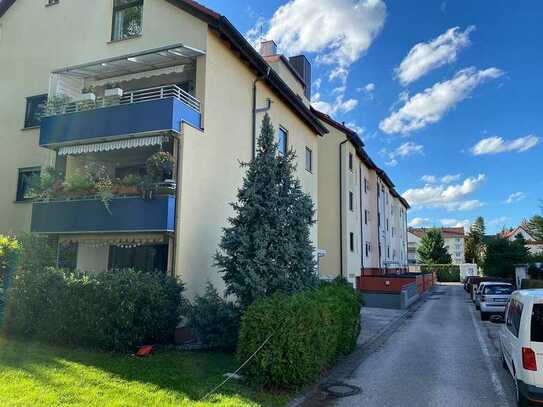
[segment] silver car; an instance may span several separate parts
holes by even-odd
[[[477,297],[480,310],[481,320],[487,320],[490,315],[497,314],[503,315],[505,312],[506,306],[514,290],[513,285],[508,283],[494,282],[485,282],[479,291]]]

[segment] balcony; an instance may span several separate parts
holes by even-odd
[[[117,232],[125,233],[148,232],[173,232],[175,216],[175,196],[157,196],[152,199],[143,199],[139,197],[119,197],[111,199],[109,211],[99,199],[87,199],[37,202],[33,204],[32,212],[31,231],[35,233],[54,234],[104,233]]]
[[[179,133],[183,122],[200,129],[201,124],[200,101],[196,98],[174,84],[158,87],[137,90],[123,93],[121,97],[102,97],[84,101],[70,101],[58,102],[48,107],[48,111],[41,121],[40,138],[39,142],[40,146],[54,149],[64,145],[82,144],[100,141],[111,140],[136,135],[140,136],[153,133],[172,132]]]

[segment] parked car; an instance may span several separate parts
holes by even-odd
[[[507,307],[505,318],[505,323],[501,329],[499,334],[502,357],[502,363],[505,369],[509,370],[514,380],[518,406],[525,406],[531,403],[543,403],[543,289],[534,289],[532,290],[520,290],[513,293]]]
[[[503,315],[507,304],[514,289],[513,284],[498,282],[485,282],[481,284],[481,289],[478,296],[481,320],[488,320],[491,315]]]

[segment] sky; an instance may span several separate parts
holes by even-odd
[[[543,2],[448,0],[387,1],[381,0],[291,0],[244,1],[202,0],[201,3],[224,15],[255,45],[262,38],[274,40],[286,57],[304,53],[312,63],[312,104],[358,131],[374,161],[388,173],[399,191],[410,202],[409,221],[412,226],[468,226],[478,215],[485,218],[488,233],[496,233],[540,212],[539,204],[543,196],[543,49],[540,42],[543,37]]]

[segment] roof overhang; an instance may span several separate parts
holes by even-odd
[[[173,67],[174,66],[192,64],[195,62],[195,58],[205,54],[204,51],[181,44],[174,44],[172,45],[111,58],[91,62],[79,65],[64,68],[53,71],[52,73],[74,77],[81,79],[100,80],[107,79],[124,75],[135,74],[148,71]]]

